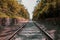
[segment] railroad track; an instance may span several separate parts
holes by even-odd
[[[48,39],[46,40],[54,40],[52,36],[44,30],[41,28],[35,23],[33,24],[37,25],[35,26],[39,28],[40,31],[41,29],[42,33],[44,33],[47,37]]]
[[[40,26],[39,26],[34,22],[33,22],[37,28],[41,31],[42,31],[43,34],[46,35],[47,39],[45,40],[55,40],[51,37],[52,36],[47,33],[47,32],[40,28]],[[19,32],[20,34],[20,30],[21,32],[23,28],[24,30],[24,27],[29,23],[26,24],[21,27],[19,27],[19,29],[14,32],[9,39],[6,40],[12,40],[15,35]]]
[[[7,40],[11,40],[15,35],[16,34],[24,28],[26,24],[22,25],[24,26],[18,28]]]

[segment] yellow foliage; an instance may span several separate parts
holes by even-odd
[[[34,12],[33,17],[33,19],[37,19],[34,17],[38,17],[37,18],[41,16],[44,17],[42,16],[45,12],[46,14],[45,15],[49,14],[46,12],[49,12],[49,9],[52,5],[52,9],[56,9],[57,5],[60,6],[59,3],[60,5],[60,1],[58,0],[45,0],[45,3],[44,0],[41,0],[35,8],[33,14]]]
[[[25,8],[22,4],[18,4],[17,0],[0,0],[0,11],[3,12],[1,15],[6,15],[12,18],[14,17],[24,17],[23,14],[28,18],[27,16],[28,16],[27,14],[28,14],[27,10]],[[22,11],[22,14],[21,14]],[[4,13],[4,14],[3,13]],[[19,13],[20,13],[20,14]]]
[[[0,12],[0,18],[9,17],[4,13]]]

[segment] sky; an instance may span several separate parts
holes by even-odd
[[[34,12],[34,7],[35,7],[37,3],[35,2],[38,0],[22,0],[22,3],[28,11],[30,15],[30,19],[32,19],[33,12],[32,14],[33,10]],[[19,1],[20,1],[21,0],[19,0]]]

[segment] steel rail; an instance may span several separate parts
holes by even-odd
[[[40,28],[38,29],[42,31],[42,33],[44,33],[49,39],[47,40],[54,40],[51,35],[41,28],[34,22],[33,22],[36,26],[36,27]]]
[[[46,38],[50,38],[47,40],[54,40],[50,34],[49,34],[41,28],[39,27],[41,26],[39,26],[34,22],[33,22],[36,26],[37,27],[38,27],[40,31],[41,29],[42,33],[43,33],[48,37]],[[26,26],[26,24],[24,25],[23,26],[18,28],[18,30],[17,30],[12,34],[8,40],[10,40],[20,31]]]
[[[18,28],[7,40],[11,40],[14,36],[26,26],[26,24],[22,25],[24,26]]]

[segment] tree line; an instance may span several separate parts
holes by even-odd
[[[35,8],[34,12],[33,13],[33,20],[37,20],[49,18],[53,18],[60,17],[60,8],[59,10],[60,6],[59,4],[60,2],[59,0],[41,0]]]
[[[24,4],[23,6],[20,2],[19,4],[17,0],[0,0],[0,25],[5,25],[6,23],[9,24],[9,19],[11,23],[12,21],[12,25],[13,24],[19,20],[21,19],[19,18],[22,18],[29,19],[29,15],[27,9],[25,9]]]

